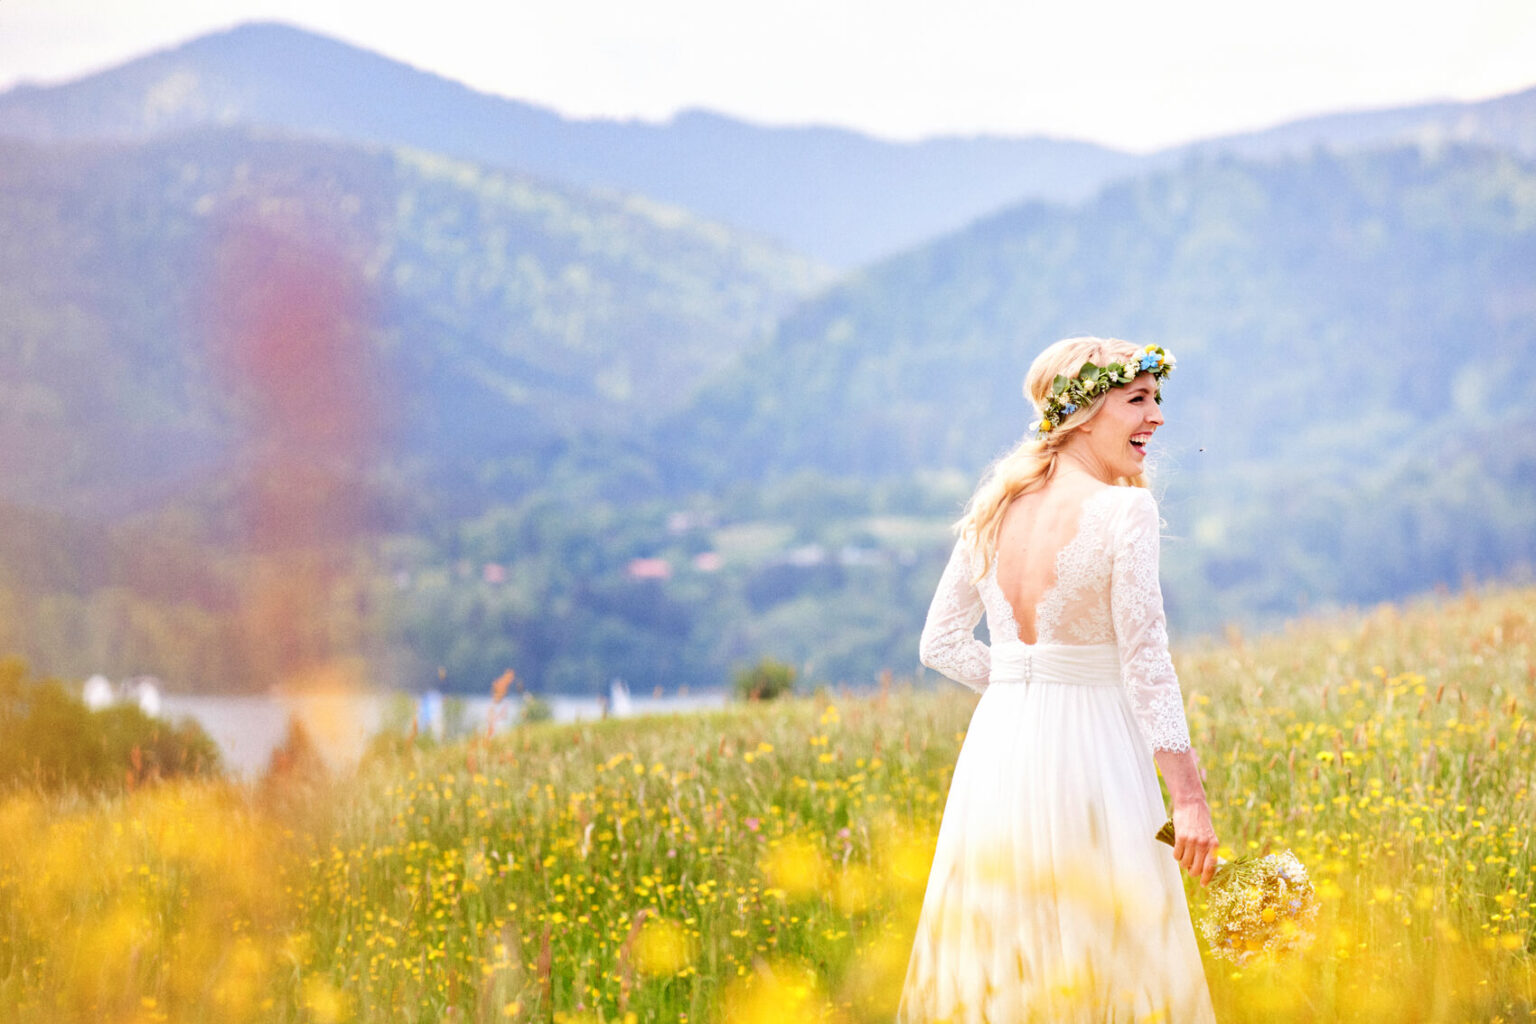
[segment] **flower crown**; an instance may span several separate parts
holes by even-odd
[[[1058,427],[1066,418],[1113,388],[1130,384],[1140,373],[1151,373],[1159,383],[1175,368],[1175,358],[1158,345],[1148,345],[1127,363],[1113,362],[1101,367],[1091,362],[1085,362],[1074,377],[1058,375],[1054,378],[1051,394],[1045,403],[1042,418],[1031,425],[1032,430],[1043,435]],[[1154,396],[1157,402],[1161,402],[1160,389]]]

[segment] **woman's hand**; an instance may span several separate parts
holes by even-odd
[[[1175,840],[1172,854],[1182,869],[1200,880],[1202,887],[1209,883],[1217,867],[1217,850],[1219,843],[1212,824],[1209,808],[1202,797],[1199,801],[1175,802],[1173,813]]]
[[[1182,869],[1200,880],[1203,887],[1209,883],[1216,870],[1218,841],[1213,828],[1196,758],[1193,748],[1181,751],[1155,750],[1156,763],[1168,787],[1173,804],[1173,820],[1175,831],[1173,854]]]

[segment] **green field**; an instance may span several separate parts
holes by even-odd
[[[889,1021],[893,1016],[946,787],[974,697],[948,683],[930,692],[897,685],[861,695],[829,694],[708,714],[521,729],[431,750],[401,741],[346,778],[280,778],[252,786],[202,782],[167,784],[109,797],[14,794],[0,801],[0,1013],[6,1021]],[[1221,1021],[1517,1021],[1536,1014],[1530,826],[1536,819],[1536,589],[1479,592],[1289,627],[1284,633],[1182,651],[1177,659],[1218,828],[1232,853],[1291,847],[1310,869],[1323,904],[1311,950],[1282,963],[1206,963]]]

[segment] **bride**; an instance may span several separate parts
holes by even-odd
[[[981,693],[954,769],[898,1012],[899,1024],[1115,1021],[1211,1022],[1214,1017],[1178,869],[1207,883],[1217,867],[1215,837],[1170,658],[1158,576],[1159,518],[1143,472],[1146,446],[1162,422],[1160,385],[1174,361],[1163,349],[1110,339],[1076,338],[1056,342],[1035,359],[1025,391],[1041,414],[1034,433],[997,464],[969,504],[921,636],[922,662]],[[1153,836],[1166,819],[1156,769],[1168,784],[1177,839],[1172,858]],[[972,634],[985,613],[991,647]]]

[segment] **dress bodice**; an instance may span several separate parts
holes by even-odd
[[[1119,655],[1121,680],[1145,738],[1153,749],[1185,750],[1190,746],[1180,691],[1170,657],[1158,574],[1159,522],[1155,501],[1145,488],[1107,486],[1091,494],[1082,504],[1075,534],[1055,555],[1055,582],[1043,592],[1035,608],[1036,645],[1115,645]],[[991,650],[974,636],[974,628],[984,613],[993,643],[1020,642],[1013,609],[998,585],[996,556],[983,570],[964,537],[955,546],[932,603],[919,647],[922,663],[980,692],[991,677]]]
[[[1108,530],[1109,515],[1118,506],[1109,500],[1119,488],[1103,488],[1083,502],[1076,531],[1055,557],[1055,582],[1042,595],[1035,609],[1036,643],[1085,645],[1115,642],[1110,611],[1110,572],[1113,557]],[[1012,607],[997,583],[997,560],[994,556],[977,586],[986,614],[989,633],[994,641],[1021,638]],[[973,579],[976,565],[971,565]]]

